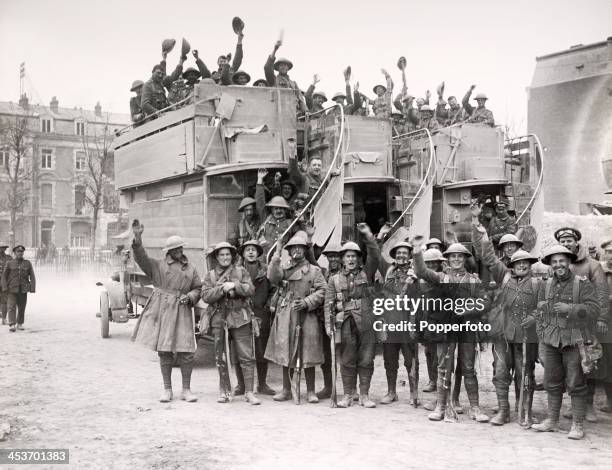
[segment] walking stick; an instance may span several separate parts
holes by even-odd
[[[296,404],[301,404],[301,388],[302,362],[302,327],[299,321],[295,331],[297,346],[297,354],[295,367],[296,371],[295,389],[294,398]]]
[[[330,315],[331,333],[330,337],[332,377],[332,387],[330,401],[330,408],[337,408],[337,394],[336,383],[337,379],[336,356],[336,337],[335,314]],[[334,303],[332,302],[332,308]]]
[[[233,372],[232,370],[229,338],[229,330],[228,325],[226,320],[224,323],[224,332],[225,352],[225,356],[227,368],[228,373],[227,384],[229,388],[229,400],[232,401],[233,395],[233,391],[231,383],[231,376]]]

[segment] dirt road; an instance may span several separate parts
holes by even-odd
[[[356,406],[349,409],[330,409],[327,400],[315,405],[274,402],[267,396],[260,407],[249,406],[240,399],[225,405],[216,403],[218,379],[208,346],[199,350],[192,386],[200,400],[194,404],[177,401],[164,405],[157,401],[162,386],[156,354],[128,341],[134,323],[111,325],[111,339],[100,339],[97,312],[98,293],[92,277],[84,276],[79,280],[64,280],[41,276],[38,293],[29,297],[25,332],[9,333],[7,326],[0,329],[0,423],[8,421],[12,429],[8,441],[0,443],[0,448],[70,448],[70,468],[87,469],[298,469],[451,468],[612,468],[612,416],[601,414],[600,424],[587,424],[587,437],[581,441],[569,441],[565,433],[543,434],[524,430],[514,423],[499,428],[470,421],[463,414],[458,424],[428,422],[425,411],[408,406],[406,389],[400,387],[400,402],[370,410]],[[496,400],[490,378],[491,360],[489,351],[481,356],[479,375],[484,407],[488,412]],[[378,401],[386,390],[382,357],[377,357],[372,396]],[[538,416],[545,414],[545,394],[537,391],[534,407]],[[175,369],[173,375],[175,394],[180,391],[180,371]],[[271,385],[280,388],[279,370],[273,367]],[[421,360],[421,386],[425,385],[426,373],[424,356]],[[562,427],[569,429],[569,420],[563,420]],[[400,372],[400,379],[407,379],[405,370]]]

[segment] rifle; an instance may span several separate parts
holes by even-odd
[[[224,350],[228,374],[227,384],[229,388],[229,400],[232,401],[233,395],[233,391],[231,383],[231,379],[232,371],[230,348],[229,337],[229,328],[226,319],[224,322],[224,332],[225,352]]]
[[[520,426],[530,427],[529,421],[531,417],[531,400],[525,396],[529,396],[531,386],[529,373],[527,370],[527,335],[526,333],[522,345],[522,373],[519,397],[519,417],[518,422]],[[525,421],[525,416],[527,410],[527,421]]]
[[[332,378],[332,387],[330,401],[330,407],[335,408],[337,407],[337,394],[336,383],[337,379],[336,358],[336,316],[334,308],[335,303],[333,300],[330,304],[330,335]]]
[[[303,358],[303,341],[301,313],[298,313],[298,322],[295,329],[295,340],[297,349],[296,353],[295,374],[296,372],[295,388],[294,399],[295,403],[299,405],[301,402],[301,378],[303,366],[302,360]]]
[[[456,347],[456,343],[452,342],[448,344],[447,352],[444,359],[446,365],[443,384],[446,390],[446,401],[447,401],[444,421],[454,423],[458,422],[458,416],[453,404],[452,395],[452,391],[454,387],[455,380],[454,371],[455,366],[454,362],[454,354]]]

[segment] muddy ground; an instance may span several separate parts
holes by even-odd
[[[327,400],[315,405],[272,402],[271,397],[262,397],[263,404],[255,408],[238,399],[229,404],[216,404],[218,376],[212,360],[210,347],[205,345],[199,350],[191,387],[200,399],[195,405],[179,401],[161,405],[157,400],[162,386],[156,354],[130,342],[129,337],[134,324],[111,324],[111,338],[101,340],[96,316],[98,293],[92,274],[70,279],[41,274],[37,293],[29,297],[25,331],[10,334],[7,327],[0,328],[0,422],[10,422],[11,434],[0,448],[70,448],[70,469],[307,469],[441,468],[612,468],[612,416],[600,414],[600,423],[587,425],[587,437],[581,441],[569,441],[565,433],[543,434],[520,428],[515,422],[499,428],[470,421],[463,414],[458,424],[428,422],[426,410],[409,407],[407,389],[400,386],[400,403],[368,410],[357,406],[347,409],[331,409]],[[491,357],[488,351],[481,356],[479,371],[482,404],[489,413],[496,400],[491,380]],[[378,401],[387,390],[381,356],[377,356],[372,395]],[[545,392],[537,392],[534,406],[537,416],[545,413]],[[279,369],[272,367],[270,385],[280,388]],[[180,372],[176,368],[173,374],[175,394],[180,392]],[[425,358],[421,357],[421,387],[426,383]],[[567,431],[570,422],[563,419],[562,425]],[[399,380],[406,379],[406,371],[401,371]]]

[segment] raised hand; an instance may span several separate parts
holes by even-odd
[[[134,219],[132,225],[133,234],[138,237],[141,236],[144,230],[144,225],[140,224],[139,220],[138,219]]]
[[[257,174],[257,184],[263,184],[263,181],[265,177],[268,173],[268,170],[264,168],[259,168]]]
[[[320,82],[320,78],[318,74],[314,74],[313,77],[313,85],[315,85]]]
[[[192,49],[192,54],[197,61],[199,58],[199,51],[195,49],[193,51]]]

